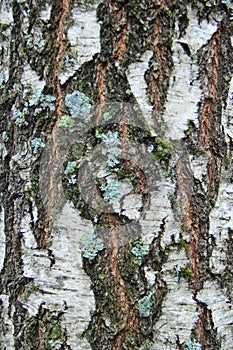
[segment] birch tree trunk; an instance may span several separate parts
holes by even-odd
[[[233,350],[233,278],[233,220],[232,215],[233,193],[232,157],[233,145],[233,78],[232,36],[233,32],[233,5],[231,1],[115,0],[56,0],[1,0],[0,16],[1,36],[0,48],[1,130],[0,206],[0,350],[69,349],[77,350],[92,349],[152,349],[157,350],[174,349]]]

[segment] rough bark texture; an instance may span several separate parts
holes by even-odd
[[[1,136],[0,201],[0,350],[67,349],[114,349],[176,349],[233,350],[233,220],[232,216],[233,192],[232,158],[233,144],[233,52],[232,47],[233,25],[233,6],[231,1],[115,0],[98,1],[66,0],[1,0],[0,11],[0,81],[1,103],[0,124]]]

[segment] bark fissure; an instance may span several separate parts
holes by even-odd
[[[59,154],[57,134],[57,129],[63,113],[63,104],[64,102],[63,93],[60,80],[59,79],[59,75],[63,60],[66,48],[66,44],[64,36],[64,32],[65,22],[69,13],[70,7],[70,0],[62,0],[61,4],[61,8],[60,17],[58,22],[56,42],[57,50],[54,60],[54,65],[52,69],[52,84],[56,97],[56,107],[55,111],[56,115],[56,120],[52,128],[51,135],[51,153],[52,155],[50,163],[50,173],[48,191],[49,189],[49,199],[48,203],[47,210],[48,221],[47,226],[44,231],[44,238],[42,244],[44,248],[48,248],[48,236],[52,226],[54,217],[53,216],[53,209],[55,206],[55,195],[54,191],[56,191],[55,185],[56,179],[56,169],[59,162],[60,155]]]
[[[96,82],[98,94],[97,102],[101,105],[105,103],[108,98],[108,71],[114,63],[120,60],[124,55],[126,51],[127,47],[128,36],[131,28],[130,21],[126,13],[123,9],[119,9],[113,1],[107,1],[111,9],[114,13],[114,15],[116,22],[121,28],[111,53],[110,51],[109,56],[109,63],[106,63],[106,57],[102,57],[102,52],[99,57],[96,70]],[[101,110],[98,115],[97,122],[97,126],[100,121]],[[125,23],[121,26],[122,21]],[[103,42],[102,46],[105,44]]]
[[[187,188],[185,178],[183,175],[182,162],[178,161],[177,171],[179,188],[181,192],[181,206],[185,209],[183,217],[187,228],[190,234],[191,240],[189,247],[190,268],[192,273],[192,282],[193,298],[196,302],[200,313],[195,332],[200,343],[205,349],[205,345],[215,342],[217,347],[216,333],[207,331],[206,323],[211,322],[211,315],[208,311],[205,304],[200,302],[197,298],[197,293],[203,286],[204,281],[207,277],[209,261],[208,263],[209,256],[207,252],[207,245],[209,225],[209,216],[211,208],[215,203],[221,167],[221,155],[225,152],[222,143],[223,135],[221,135],[221,105],[224,100],[225,83],[222,76],[224,70],[223,53],[224,37],[223,39],[224,26],[220,25],[218,29],[212,37],[209,44],[210,60],[210,64],[206,70],[208,79],[207,83],[203,83],[203,87],[208,95],[204,100],[199,111],[200,119],[200,140],[209,157],[206,169],[206,174],[207,192],[205,193],[206,203],[203,214],[198,217],[197,213],[201,213],[198,205],[197,196],[194,192],[190,197],[190,188]],[[205,82],[207,77],[202,76]],[[200,189],[200,193],[205,191]]]
[[[214,35],[211,42],[211,68],[210,77],[208,85],[208,89],[210,97],[206,98],[204,103],[202,116],[201,119],[201,139],[205,150],[209,153],[210,159],[207,170],[208,192],[213,194],[213,188],[216,176],[215,175],[218,168],[218,164],[215,153],[214,148],[211,141],[213,129],[216,125],[215,118],[213,114],[217,112],[215,107],[216,105],[219,92],[218,90],[219,70],[219,50],[221,42],[221,34],[222,28],[219,28],[217,32]]]
[[[157,10],[154,28],[154,33],[152,41],[154,54],[153,59],[153,63],[147,74],[149,82],[148,87],[149,92],[150,100],[153,106],[153,115],[155,127],[156,131],[160,132],[163,130],[161,114],[163,113],[166,96],[169,83],[169,78],[171,71],[172,65],[173,65],[171,53],[172,37],[172,29],[174,25],[173,19],[170,15],[170,13],[166,15],[166,11],[170,12],[169,5],[166,1],[160,1],[159,7]]]
[[[114,338],[111,347],[113,350],[121,349],[128,335],[128,331],[135,332],[139,342],[145,337],[139,335],[141,334],[138,324],[135,312],[135,305],[130,305],[128,298],[128,293],[126,283],[118,265],[119,253],[119,244],[117,231],[119,228],[117,221],[122,219],[115,215],[107,214],[107,217],[110,234],[109,243],[109,258],[111,269],[111,274],[114,278],[115,282],[114,281],[115,288],[114,293],[118,296],[119,300],[118,307],[124,321],[123,326]],[[126,52],[128,38],[131,26],[127,14],[123,9],[119,9],[113,1],[108,1],[109,4],[114,14],[115,18],[118,23],[124,22],[119,33],[115,44],[111,53],[109,53],[109,58],[110,62],[107,64],[101,62],[101,55],[97,57],[96,72],[96,84],[98,95],[97,102],[99,103],[96,122],[96,126],[101,125],[102,111],[105,102],[108,102],[108,73],[112,65],[123,57]],[[123,123],[121,127],[121,142],[122,154],[126,153],[125,144],[127,137],[128,124],[124,121],[124,115],[123,117]],[[124,165],[126,168],[130,166],[126,160]],[[143,185],[138,184],[141,188]],[[122,112],[127,114],[127,111]]]
[[[56,105],[56,109],[57,119],[53,129],[57,127],[57,123],[58,123],[62,115],[63,99],[63,95],[59,78],[59,74],[62,64],[62,62],[66,47],[66,45],[64,37],[64,25],[70,9],[70,0],[62,0],[62,9],[58,25],[57,32],[57,52],[54,61],[54,65],[53,69],[52,76],[53,77],[52,82],[56,92],[57,98]]]
[[[110,254],[111,270],[114,277],[116,281],[115,288],[115,293],[119,295],[119,299],[120,303],[119,306],[122,314],[122,318],[125,320],[125,324],[123,328],[119,332],[116,337],[113,343],[112,348],[114,350],[119,350],[121,349],[129,331],[134,331],[139,342],[145,337],[141,333],[137,318],[135,311],[135,304],[130,305],[128,301],[127,294],[128,294],[124,279],[122,276],[120,269],[118,265],[118,255],[119,243],[117,238],[116,229],[117,231],[117,226],[113,217],[109,213],[107,216],[109,221],[110,231],[111,249]]]
[[[177,165],[177,172],[179,188],[181,196],[181,202],[180,204],[182,208],[183,213],[183,217],[184,223],[190,233],[191,238],[191,242],[189,247],[190,259],[190,268],[192,273],[193,279],[192,288],[195,292],[199,286],[200,273],[199,268],[199,250],[200,234],[197,222],[196,223],[192,212],[193,210],[191,200],[190,201],[191,195],[191,188],[187,186],[187,181],[186,174],[184,170],[185,165],[184,165],[182,160],[180,159]]]

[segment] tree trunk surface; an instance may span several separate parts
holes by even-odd
[[[1,161],[0,178],[0,350],[66,349],[81,350],[135,349],[233,350],[233,179],[232,168],[233,136],[233,5],[231,1],[115,0],[97,1],[93,0],[0,0],[0,87],[1,91],[0,138]]]

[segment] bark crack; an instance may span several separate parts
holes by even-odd
[[[217,161],[216,156],[212,142],[212,138],[213,128],[215,128],[214,117],[213,113],[218,99],[219,63],[219,49],[221,42],[222,27],[221,26],[213,36],[211,44],[211,67],[210,78],[208,84],[209,97],[206,97],[204,102],[203,109],[200,126],[201,126],[201,140],[205,150],[207,151],[210,157],[209,163],[207,167],[207,173],[208,193],[211,193],[215,182],[215,178],[217,167]]]
[[[136,330],[135,321],[136,323],[135,307],[129,305],[125,283],[118,265],[117,259],[119,244],[117,236],[117,217],[108,213],[106,216],[109,223],[110,237],[110,256],[109,254],[111,268],[111,272],[115,280],[115,291],[119,298],[120,306],[122,313],[122,317],[126,319],[127,322],[117,335],[112,346],[112,350],[117,350],[122,348],[122,343],[126,336],[129,329],[134,329],[137,334],[140,332]],[[120,59],[124,54],[126,50],[126,46],[130,29],[130,22],[125,11],[123,9],[119,9],[112,1],[107,1],[114,11],[116,19],[119,23],[125,17],[125,22],[118,36],[118,40],[110,56],[109,64],[105,64],[99,61],[97,64],[96,77],[96,83],[98,95],[98,101],[99,103],[96,121],[97,127],[101,121],[102,113],[102,107],[106,101],[107,97],[107,73],[109,66]],[[125,148],[125,141],[127,137],[127,133],[128,127],[127,123],[123,119],[121,138],[122,153],[127,152]],[[125,165],[127,168],[127,161]]]
[[[126,45],[127,43],[128,37],[131,27],[130,21],[126,13],[123,9],[119,9],[113,1],[107,0],[107,1],[113,10],[115,15],[116,21],[120,23],[124,19],[125,23],[124,23],[118,36],[118,40],[115,44],[113,48],[112,52],[109,58],[109,63],[106,65],[100,62],[97,65],[96,79],[98,94],[98,100],[100,104],[104,104],[107,97],[107,90],[106,75],[109,65],[111,65],[115,62],[121,59],[125,52],[127,47]],[[97,126],[101,118],[101,107],[98,114],[97,119]]]
[[[185,174],[183,161],[180,159],[177,165],[177,173],[180,192],[181,198],[181,206],[184,213],[183,215],[183,219],[187,228],[190,233],[191,237],[191,242],[189,248],[190,260],[191,260],[190,264],[190,268],[192,273],[193,279],[192,290],[196,291],[199,285],[200,274],[199,269],[199,258],[198,254],[199,248],[199,241],[200,235],[197,223],[195,223],[194,218],[192,212],[192,205],[190,201],[189,194],[190,189],[187,186],[187,180]]]
[[[172,27],[172,19],[166,17],[164,9],[170,8],[165,0],[159,2],[160,3],[156,16],[154,27],[154,33],[152,42],[154,49],[154,58],[155,66],[151,65],[149,72],[149,80],[148,87],[150,94],[150,99],[153,106],[153,114],[155,126],[155,130],[161,130],[162,122],[160,114],[163,110],[167,91],[169,83],[169,79],[172,63],[171,49]]]
[[[51,148],[52,158],[50,164],[49,192],[48,211],[47,213],[48,217],[48,222],[44,234],[43,247],[48,247],[47,238],[53,222],[53,210],[55,206],[55,191],[56,171],[57,165],[59,162],[59,155],[57,135],[57,130],[59,122],[62,116],[63,96],[61,84],[59,78],[59,72],[62,65],[62,62],[66,47],[64,36],[64,28],[65,22],[69,12],[70,6],[70,0],[62,0],[61,4],[61,8],[60,17],[58,22],[56,44],[57,42],[57,52],[54,61],[54,65],[52,71],[52,82],[56,97],[56,120],[53,126],[51,134]]]

